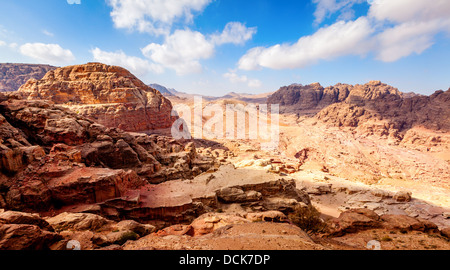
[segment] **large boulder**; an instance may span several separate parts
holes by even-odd
[[[39,226],[26,224],[0,224],[0,250],[43,250],[50,249],[50,246],[56,242],[62,239],[62,237],[56,233],[47,231],[40,228]]]
[[[192,231],[192,236],[199,236],[211,233],[218,229],[229,225],[249,223],[250,221],[244,218],[237,215],[229,214],[212,213],[208,213],[199,217],[191,223]]]
[[[12,211],[5,211],[7,212],[0,213],[0,224],[25,224],[38,226],[41,229],[49,231],[53,231],[53,229],[49,223],[42,218],[37,214],[28,213]]]
[[[90,230],[94,231],[99,229],[106,225],[111,224],[111,221],[104,218],[100,216],[94,214],[84,213],[71,213],[65,212],[45,220],[57,231],[72,230],[77,231]]]
[[[329,221],[330,235],[335,236],[340,236],[344,235],[348,233],[355,233],[359,231],[375,228],[380,228],[382,225],[380,217],[372,210],[364,209],[354,209],[341,213],[337,219],[333,219]]]

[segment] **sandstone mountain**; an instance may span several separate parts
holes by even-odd
[[[385,135],[394,132],[404,132],[409,130],[414,127],[419,127],[435,131],[446,132],[450,132],[450,89],[444,92],[440,90],[429,96],[414,96],[406,98],[396,95],[391,95],[374,99],[369,99],[358,102],[354,102],[347,100],[342,103],[332,104],[317,114],[317,118],[322,121],[336,126],[340,126],[358,128],[362,128],[367,132],[374,132],[378,129],[383,129],[379,135]]]
[[[149,86],[157,90],[162,94],[165,96],[173,96],[176,91],[175,89],[169,89],[164,86],[157,84],[149,84]]]
[[[397,140],[401,140],[406,132],[414,127],[424,128],[429,130],[445,132],[450,131],[450,89],[445,92],[440,90],[429,96],[419,95],[410,93],[404,94],[393,87],[378,81],[372,81],[363,85],[338,84],[324,88],[318,83],[304,86],[297,84],[281,88],[268,99],[268,104],[280,104],[281,112],[299,115],[313,115],[319,120],[333,126],[353,128],[365,135],[389,136]]]
[[[110,127],[118,127],[125,131],[142,132],[150,132],[154,130],[170,128],[175,118],[171,116],[172,104],[160,92],[146,85],[124,68],[97,63],[89,63],[84,65],[70,66],[50,71],[40,80],[31,79],[19,89],[19,93],[28,100],[47,100],[70,107],[74,111],[93,120],[98,123]]]
[[[47,72],[57,68],[52,66],[47,65],[27,64],[19,64],[5,63],[0,65],[0,92],[16,91],[25,83],[30,79],[34,79],[41,80]]]
[[[328,106],[339,102],[348,101],[354,103],[359,103],[366,100],[372,100],[385,97],[391,95],[401,97],[402,94],[395,88],[377,81],[372,81],[364,85],[360,85],[338,84],[324,88],[319,83],[315,83],[304,86],[299,84],[295,84],[283,87],[270,96],[267,102],[269,104],[280,104],[282,112],[291,112],[301,114],[315,113]]]

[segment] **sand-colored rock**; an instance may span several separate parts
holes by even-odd
[[[162,96],[160,92],[146,85],[128,71],[120,67],[106,65],[99,63],[89,63],[84,65],[70,66],[50,71],[40,80],[30,80],[17,91],[26,98],[30,100],[40,99],[49,100],[57,104],[66,105],[74,111],[89,118],[100,124],[110,127],[117,127],[126,131],[141,132],[169,128],[175,119],[171,116],[172,106],[171,102]]]

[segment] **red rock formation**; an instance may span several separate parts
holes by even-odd
[[[57,104],[66,105],[79,114],[83,115],[107,127],[118,127],[125,131],[142,132],[171,127],[174,120],[171,116],[172,104],[156,90],[146,85],[128,71],[121,67],[105,65],[100,63],[89,63],[84,65],[70,66],[50,71],[40,80],[31,79],[19,89],[19,93],[29,100],[42,99],[51,101]]]
[[[22,64],[5,63],[0,65],[0,92],[16,91],[25,83],[30,79],[35,79],[40,80],[47,72],[56,68],[56,67],[46,65]]]
[[[345,102],[333,104],[326,108],[317,114],[317,118],[322,121],[337,126],[360,128],[365,133],[379,133],[379,135],[384,135],[401,132],[405,131],[414,127],[422,127],[430,130],[446,132],[450,131],[450,89],[445,92],[440,90],[429,96],[415,96],[408,98],[404,98],[394,95],[390,95],[373,99],[367,99],[360,102],[353,102],[348,100]]]
[[[346,101],[356,103],[367,100],[373,100],[392,95],[400,97],[401,93],[395,88],[377,81],[372,81],[364,85],[358,85],[338,84],[324,88],[318,83],[314,83],[306,86],[295,84],[281,88],[270,97],[267,102],[269,104],[279,104],[281,107],[281,111],[300,113],[300,114],[309,113],[315,113],[328,106],[337,103]]]
[[[150,183],[167,181],[181,178],[188,179],[209,169],[216,163],[212,159],[197,157],[195,146],[191,142],[185,145],[170,138],[156,135],[137,134],[133,135],[116,128],[107,128],[73,112],[66,108],[50,104],[44,101],[32,101],[16,99],[12,94],[9,98],[0,94],[0,148],[0,208],[33,211],[47,211],[64,207],[73,207],[81,204],[95,206],[92,211],[99,211],[99,204],[119,198]]]

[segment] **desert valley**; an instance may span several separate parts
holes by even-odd
[[[333,86],[291,84],[269,93],[256,95],[231,93],[222,97],[202,96],[203,104],[196,103],[196,96],[155,84],[147,85],[125,68],[95,62],[59,68],[49,66],[10,64],[0,64],[0,158],[0,250],[46,249],[59,250],[76,248],[88,250],[364,250],[373,248],[370,243],[378,243],[383,250],[450,250],[450,90],[439,90],[428,96],[403,92],[378,80],[355,85],[340,83]],[[196,118],[195,111],[213,107],[222,112],[231,105],[238,111],[253,106],[259,108],[279,104],[279,113],[252,115],[253,110],[243,110],[244,136],[195,136],[194,131],[216,122],[215,131],[231,128],[218,126],[227,117],[216,112]],[[250,138],[252,119],[268,123],[279,121],[275,147],[267,149],[260,137]],[[173,138],[173,124],[181,119],[177,107],[194,112],[194,119],[189,118],[187,132],[192,138]],[[233,121],[232,135],[240,123]]]

